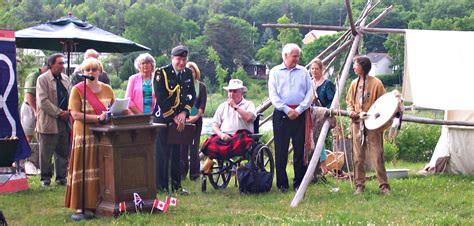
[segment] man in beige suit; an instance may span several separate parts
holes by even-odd
[[[69,121],[70,115],[68,108],[68,103],[71,86],[68,77],[63,73],[64,69],[64,54],[57,53],[52,55],[48,59],[48,64],[49,70],[38,77],[36,89],[37,111],[38,116],[37,118],[36,131],[38,135],[40,157],[41,183],[43,187],[49,187],[53,173],[52,158],[54,153],[54,163],[56,175],[56,185],[66,185],[67,163],[69,155],[70,127]]]

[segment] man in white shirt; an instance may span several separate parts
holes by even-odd
[[[230,139],[231,135],[235,134],[239,130],[245,129],[252,133],[254,133],[253,122],[256,117],[255,112],[255,108],[254,104],[250,101],[246,100],[243,96],[247,89],[243,84],[242,80],[236,79],[231,79],[229,82],[229,86],[223,88],[228,92],[228,100],[220,105],[216,111],[213,120],[213,129],[214,133],[218,135],[222,140],[226,140]]]
[[[211,151],[212,153],[211,146],[213,145],[208,143],[215,143],[220,140],[224,141],[228,147],[234,146],[228,143],[230,142],[242,142],[243,145],[238,147],[247,146],[243,143],[248,141],[250,139],[239,140],[236,134],[242,133],[243,134],[249,134],[254,132],[254,125],[253,123],[256,117],[254,104],[250,101],[246,100],[243,96],[247,89],[239,79],[231,79],[228,86],[224,87],[228,94],[228,100],[220,105],[216,111],[213,120],[213,125],[212,129],[216,136],[211,136],[203,145],[203,153],[212,156]],[[212,166],[212,160],[208,159],[203,168],[204,173]],[[235,152],[239,150],[231,150]]]

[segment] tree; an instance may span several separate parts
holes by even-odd
[[[226,16],[222,14],[218,14],[211,16],[206,24],[204,33],[207,37],[208,45],[212,46],[217,52],[221,59],[222,66],[231,70],[232,71],[239,65],[244,64],[252,60],[255,52],[254,41],[258,41],[258,36],[256,28],[252,27],[249,23],[242,19],[230,16]]]
[[[195,62],[198,66],[200,70],[201,74],[201,80],[207,78],[215,84],[215,68],[213,62],[209,61],[207,57],[208,53],[208,48],[206,36],[200,36],[193,39],[187,40],[185,43],[189,50],[189,54],[188,56],[189,60]]]
[[[125,30],[124,35],[125,37],[147,46],[151,48],[152,55],[159,55],[166,54],[176,45],[185,41],[185,37],[190,37],[193,35],[188,35],[186,28],[187,28],[183,18],[165,9],[153,4],[151,5],[143,5],[135,2],[130,9],[128,9],[125,15],[125,21],[128,25]]]
[[[321,36],[317,39],[314,41],[304,46],[302,49],[301,63],[305,65],[309,63],[315,57],[341,36],[341,33],[335,33],[337,34]]]
[[[384,45],[387,50],[388,55],[392,57],[393,61],[392,66],[394,73],[395,74],[402,78],[403,73],[404,69],[404,53],[405,49],[404,48],[405,44],[404,39],[404,35],[400,34],[395,34],[393,33],[388,35],[387,39],[384,43]]]
[[[216,50],[212,47],[208,47],[208,59],[214,64],[215,68],[215,75],[217,86],[218,87],[223,87],[225,83],[224,82],[228,75],[228,69],[226,68],[224,69],[221,64],[220,62],[220,58]]]
[[[293,28],[287,29],[289,28],[285,29],[278,29],[279,32],[278,37],[278,41],[283,44],[292,43],[294,43],[300,46],[301,46],[302,40],[302,36],[297,28]],[[278,19],[277,22],[279,24],[285,24],[292,23],[292,21],[285,15],[284,15]]]
[[[257,51],[256,56],[256,60],[262,63],[267,63],[271,66],[273,66],[279,63],[281,63],[282,59],[281,58],[281,43],[273,39],[269,39],[265,45]]]
[[[208,19],[208,10],[204,5],[196,4],[191,4],[191,3],[183,6],[180,11],[180,15],[184,18],[188,20],[192,20],[198,24],[200,28],[204,28],[205,23]]]
[[[126,1],[114,0],[87,0],[82,4],[74,6],[72,10],[73,14],[77,17],[84,20],[93,25],[110,32],[118,35],[122,35],[125,30],[126,25],[125,20],[125,14],[130,5]]]

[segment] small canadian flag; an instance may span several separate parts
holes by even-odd
[[[155,199],[153,204],[153,208],[156,209],[157,209],[159,204],[159,200],[157,199]]]
[[[126,206],[125,202],[120,202],[119,205],[119,211],[120,213],[125,212],[126,212]]]
[[[155,199],[153,203],[153,207],[151,208],[151,212],[149,213],[153,213],[154,209],[158,209],[159,203],[160,201],[157,199]]]
[[[157,208],[163,212],[164,214],[167,210],[168,205],[164,202],[160,201],[159,200]]]
[[[170,205],[173,206],[177,206],[177,199],[174,197],[170,197]]]

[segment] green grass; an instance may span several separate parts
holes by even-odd
[[[23,192],[0,195],[0,207],[11,225],[69,225],[73,224],[90,225],[124,225],[137,224],[141,225],[156,224],[172,225],[179,224],[252,224],[270,223],[277,224],[407,224],[415,225],[440,224],[474,225],[473,201],[474,193],[474,176],[439,175],[424,177],[415,175],[415,172],[423,167],[422,163],[412,163],[398,162],[396,166],[387,163],[387,168],[410,168],[410,175],[408,179],[399,180],[391,179],[392,193],[388,196],[383,196],[379,194],[376,180],[368,181],[366,187],[366,193],[360,196],[354,196],[350,183],[346,181],[340,181],[330,178],[328,185],[322,184],[314,184],[310,186],[304,198],[298,207],[292,209],[289,205],[295,194],[293,191],[283,194],[277,191],[274,186],[271,192],[259,195],[244,195],[239,193],[237,188],[233,186],[234,180],[227,189],[218,191],[213,189],[208,183],[208,190],[205,194],[200,191],[201,182],[184,181],[184,187],[191,191],[191,196],[178,196],[179,203],[178,207],[171,207],[166,214],[127,214],[117,218],[109,218],[101,217],[85,222],[76,223],[70,220],[72,211],[63,207],[65,188],[52,186],[49,190],[40,188],[38,176],[30,178],[30,190]],[[340,187],[340,191],[334,194],[329,191],[331,187]],[[287,171],[291,174],[293,170],[289,167]]]

